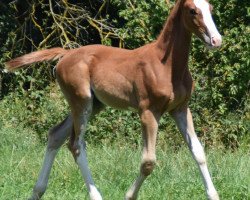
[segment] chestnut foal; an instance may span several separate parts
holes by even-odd
[[[7,70],[14,70],[32,63],[61,58],[56,67],[57,79],[61,89],[70,106],[71,114],[62,122],[50,130],[47,149],[42,169],[30,200],[40,199],[46,189],[51,168],[55,157],[59,149],[66,139],[70,136],[70,149],[80,169],[90,196],[90,200],[101,200],[102,198],[95,185],[89,168],[85,149],[84,134],[89,116],[96,114],[105,104],[120,109],[135,108],[139,113],[142,127],[143,147],[142,158],[139,175],[126,194],[125,199],[129,200],[136,199],[142,183],[153,170],[156,162],[155,147],[159,118],[168,111],[175,121],[187,144],[200,170],[206,191],[208,199],[215,200],[220,199],[210,177],[203,148],[198,139],[194,130],[192,116],[187,104],[193,88],[193,82],[188,67],[188,57],[192,33],[199,37],[206,45],[213,48],[221,45],[221,36],[218,32],[211,16],[211,5],[205,0],[177,0],[163,29],[156,41],[134,50],[128,50],[98,45],[85,46],[77,49],[67,50],[60,48],[55,48],[34,52],[12,60],[6,63]]]

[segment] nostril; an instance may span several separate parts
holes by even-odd
[[[211,42],[212,46],[213,46],[217,47],[221,45],[221,40],[218,38],[213,36],[212,38],[211,36]]]
[[[211,40],[212,45],[215,46],[216,46],[216,41],[215,37],[212,37]]]

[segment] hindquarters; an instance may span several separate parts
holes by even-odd
[[[69,147],[73,155],[76,162],[79,167],[89,193],[91,200],[101,200],[102,198],[100,194],[94,184],[88,164],[86,152],[86,148],[84,140],[84,136],[86,129],[87,123],[92,113],[94,97],[91,91],[90,77],[89,66],[85,60],[80,57],[83,56],[76,51],[73,53],[63,58],[59,63],[56,70],[57,74],[57,79],[61,89],[66,99],[69,104],[73,121],[73,130],[71,136]]]

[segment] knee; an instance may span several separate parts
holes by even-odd
[[[155,166],[155,160],[144,160],[141,165],[141,173],[145,176],[149,176],[152,172]]]
[[[73,144],[70,142],[69,141],[68,148],[72,154],[75,160],[77,159],[77,158],[80,154],[80,146],[77,144]]]
[[[85,141],[83,141],[79,139],[77,140],[73,140],[73,141],[71,140],[68,144],[68,148],[71,152],[75,160],[76,161],[79,156],[81,152],[81,150],[85,150],[86,146],[86,145]]]
[[[206,165],[206,159],[204,154],[202,155],[195,155],[195,160],[197,161],[198,165]]]

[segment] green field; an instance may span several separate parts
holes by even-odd
[[[0,129],[1,138],[0,143],[0,200],[27,199],[30,194],[38,174],[44,153],[45,147],[31,130],[20,127],[14,128],[6,125]],[[139,197],[140,200],[188,200],[186,199],[199,200],[206,199],[204,189],[197,169],[186,147],[181,148],[175,152],[169,146],[164,149],[157,149],[157,157],[158,159],[156,168],[152,175],[146,180],[140,192]],[[103,196],[103,200],[116,200],[123,199],[126,191],[136,176],[138,171],[140,158],[140,148],[122,145],[98,144],[98,147],[92,144],[87,147],[90,165],[95,181]],[[249,152],[244,152],[240,150],[233,152],[212,149],[207,151],[209,167],[215,184],[222,200],[245,200],[250,199],[250,159]],[[59,153],[52,171],[48,188],[44,196],[44,200],[64,200],[88,199],[87,193],[79,171],[68,149],[64,146]]]

